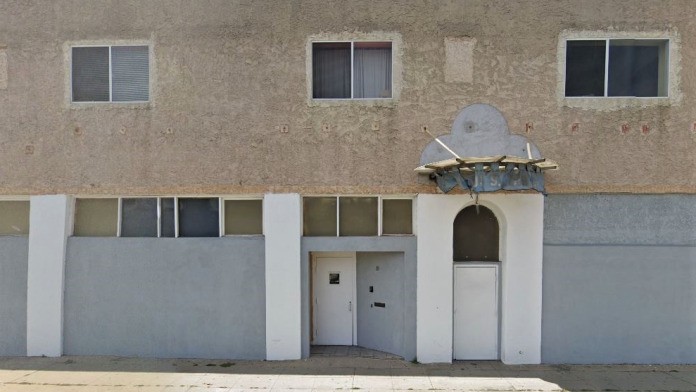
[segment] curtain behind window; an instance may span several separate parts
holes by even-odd
[[[374,43],[360,44],[356,43],[354,50],[354,98],[391,98],[392,61],[391,44]],[[360,47],[365,45],[368,47]]]
[[[313,98],[351,98],[350,83],[351,79],[350,48],[350,43],[314,43],[312,52],[313,80]]]

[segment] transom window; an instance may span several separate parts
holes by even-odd
[[[668,57],[669,41],[665,39],[595,39],[591,40],[566,40],[565,97],[668,97]]]
[[[409,235],[413,234],[412,219],[412,198],[385,198],[373,196],[327,196],[323,197],[303,197],[303,236],[367,236],[390,235]]]
[[[215,237],[231,235],[262,235],[262,199],[225,199],[214,197],[144,197],[140,198],[77,198],[76,203],[74,230],[74,236],[160,237]]]
[[[149,101],[149,46],[77,46],[72,48],[71,76],[72,102],[144,102]]]
[[[348,42],[313,42],[312,47],[312,90],[314,99],[375,99],[392,97],[392,42],[366,42],[350,41]]]

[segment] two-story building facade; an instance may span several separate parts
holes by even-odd
[[[696,22],[690,16],[696,8],[691,1],[347,1],[11,1],[0,4],[0,343],[0,356],[100,355],[259,359],[296,359],[310,356],[312,345],[360,345],[426,363],[487,358],[512,363],[696,363],[696,67]],[[475,185],[458,176],[481,169],[509,177],[552,160],[558,167],[533,176],[535,186]],[[448,183],[434,162],[450,159],[459,163]]]

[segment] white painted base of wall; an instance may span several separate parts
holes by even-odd
[[[74,199],[65,195],[48,195],[46,196],[31,196],[30,201],[30,225],[28,259],[27,298],[27,355],[57,357],[63,354],[63,313],[64,271],[67,239],[71,234]]]
[[[507,364],[535,364],[541,362],[542,263],[543,241],[543,196],[538,194],[481,194],[478,202],[494,212],[500,223],[501,292],[501,345],[500,359]],[[475,203],[469,195],[441,195],[425,194],[417,196],[417,360],[423,363],[451,362],[453,357],[453,219],[464,208]]]

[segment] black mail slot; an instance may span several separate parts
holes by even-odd
[[[374,306],[377,307],[385,308],[386,307],[385,303],[381,302],[374,302]]]

